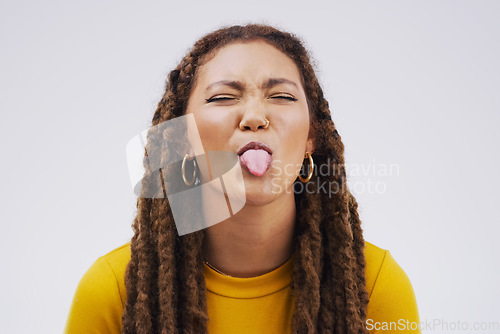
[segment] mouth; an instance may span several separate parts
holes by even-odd
[[[241,165],[245,167],[250,173],[256,176],[261,176],[265,174],[270,167],[272,159],[272,150],[265,143],[252,141],[248,143],[242,147],[237,151]]]

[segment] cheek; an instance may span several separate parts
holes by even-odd
[[[280,131],[282,138],[282,143],[283,147],[289,152],[293,152],[297,151],[301,156],[305,151],[306,144],[309,134],[309,115],[307,111],[302,110],[296,113],[291,113],[285,116],[280,119]]]
[[[275,167],[274,177],[279,176],[284,183],[291,184],[295,180],[303,163],[307,140],[309,135],[309,113],[301,108],[300,112],[290,113],[276,119],[276,127],[279,127],[280,155],[275,157],[279,160]]]
[[[193,112],[201,140],[205,151],[216,150],[223,150],[232,132],[232,124],[236,121],[234,116],[229,113],[216,113],[200,110],[198,110]]]

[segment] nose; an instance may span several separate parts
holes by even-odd
[[[267,129],[269,125],[269,120],[267,120],[264,110],[263,106],[256,104],[247,107],[243,113],[242,118],[239,125],[240,130],[245,131],[245,130],[256,131],[260,129]]]

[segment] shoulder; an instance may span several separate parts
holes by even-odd
[[[89,333],[114,332],[119,333],[121,325],[121,314],[123,310],[126,294],[124,283],[124,277],[127,265],[130,260],[130,242],[121,246],[98,258],[87,270],[80,280],[76,289],[72,302],[66,324],[65,333],[77,333],[84,332]]]
[[[369,242],[365,241],[365,250],[364,250],[366,265],[365,271],[366,281],[366,286],[367,292],[371,295],[376,279],[381,267],[384,262],[386,256],[389,252],[387,250],[380,248]]]
[[[130,242],[128,242],[123,245],[111,251],[98,259],[97,261],[105,262],[109,267],[114,274],[117,279],[118,286],[120,293],[122,297],[122,304],[124,304],[125,300],[124,298],[126,295],[124,283],[124,279],[126,268],[130,260],[131,256]]]
[[[368,242],[365,242],[366,278],[366,287],[370,299],[367,312],[367,328],[371,333],[375,333],[379,332],[377,328],[385,333],[391,333],[391,330],[398,331],[404,330],[409,333],[420,333],[418,328],[419,320],[418,310],[414,290],[408,277],[402,268],[395,260],[389,251],[376,246]]]

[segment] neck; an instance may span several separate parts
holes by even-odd
[[[252,277],[261,275],[276,269],[290,258],[293,252],[293,243],[295,220],[295,200],[292,192],[291,196],[285,196],[268,204],[255,206],[248,204],[235,215],[224,221],[206,229],[203,247],[204,259],[221,272],[234,277]]]

